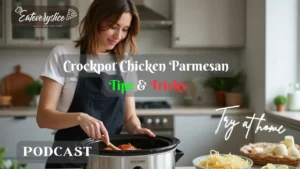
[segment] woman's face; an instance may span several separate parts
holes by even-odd
[[[117,44],[124,39],[127,35],[128,31],[132,18],[132,17],[131,13],[127,12],[122,14],[118,22],[111,27],[105,30],[100,33],[100,40],[101,46],[103,51],[112,50],[115,46]]]

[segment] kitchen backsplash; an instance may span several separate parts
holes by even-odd
[[[171,30],[159,30],[149,29],[147,30],[142,30],[138,39],[139,53],[135,58],[139,61],[147,59],[150,61],[161,62],[166,63],[171,60],[177,60],[181,62],[200,63],[228,63],[231,70],[235,70],[239,68],[239,64],[241,52],[237,49],[171,49]],[[36,79],[37,79],[42,70],[49,53],[51,49],[25,48],[10,48],[6,49],[0,48],[0,81],[8,74],[12,73],[14,66],[18,64],[22,65],[22,72],[26,73]],[[139,78],[148,79],[153,79],[154,76],[157,79],[171,81],[175,79],[179,81],[191,80],[196,77],[204,77],[210,75],[205,72],[189,72],[171,72],[159,73],[152,75],[148,72],[138,72]],[[162,92],[159,96],[173,97],[180,98],[180,93],[168,92]],[[147,93],[143,93],[143,96],[147,96]],[[150,90],[148,95],[152,94]]]

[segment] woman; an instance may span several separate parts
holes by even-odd
[[[126,95],[113,91],[108,84],[110,80],[118,80],[121,82],[134,79],[136,81],[136,73],[130,72],[121,72],[118,63],[114,72],[102,72],[98,74],[85,71],[74,72],[75,76],[63,76],[57,72],[62,69],[61,57],[70,55],[70,59],[79,63],[84,64],[91,60],[98,63],[119,62],[126,59],[130,59],[125,53],[128,43],[130,48],[130,56],[136,52],[136,45],[135,40],[139,31],[139,18],[135,6],[131,0],[94,0],[89,9],[80,26],[81,30],[79,40],[72,45],[63,45],[57,46],[51,51],[42,74],[43,86],[41,93],[40,103],[38,107],[37,122],[40,128],[47,128],[57,130],[55,134],[55,142],[64,141],[81,141],[88,138],[99,140],[104,135],[106,144],[109,145],[109,135],[114,134],[119,134],[122,128],[123,124],[128,132],[132,134],[147,134],[152,137],[156,137],[149,129],[142,128],[139,120],[135,112],[135,101],[133,96],[128,94]],[[46,168],[69,168],[76,167],[69,161],[58,162],[54,163],[49,160],[50,159],[59,161],[58,158],[51,156],[46,164]]]

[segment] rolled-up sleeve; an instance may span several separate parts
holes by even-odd
[[[57,47],[54,47],[48,56],[42,72],[40,76],[41,77],[47,77],[56,81],[62,85],[64,85],[65,81],[64,73],[63,68],[62,58],[63,52],[60,46],[55,46]]]

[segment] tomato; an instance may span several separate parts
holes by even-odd
[[[123,144],[118,146],[118,148],[120,148],[122,150],[137,150],[137,148],[136,148],[129,143],[130,144]]]

